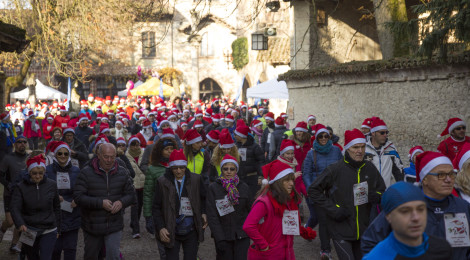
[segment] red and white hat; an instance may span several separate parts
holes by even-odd
[[[169,167],[180,166],[187,166],[187,159],[182,149],[178,150],[175,149],[171,154],[169,160]]]
[[[317,136],[321,133],[327,133],[329,136],[329,132],[328,130],[324,125],[320,124],[315,124],[317,125],[314,125],[315,138],[317,138]]]
[[[101,106],[96,106],[95,109],[95,111],[102,111],[102,110]]]
[[[304,121],[300,121],[300,123],[299,121],[294,129],[294,131],[308,132],[308,127],[306,122]]]
[[[219,136],[219,147],[222,148],[231,148],[236,145],[235,144],[228,130],[229,129],[224,128],[221,132]]]
[[[37,167],[41,167],[46,168],[44,155],[43,154],[39,154],[39,155],[29,158],[26,163],[27,163],[27,166],[28,172],[32,170],[33,168]]]
[[[361,126],[361,128],[366,128],[371,129],[372,119],[373,118],[366,118],[363,122]]]
[[[199,142],[203,140],[200,134],[194,129],[189,129],[185,134],[183,139],[184,139],[187,145],[191,145],[195,143]]]
[[[283,111],[280,115],[280,117],[284,118],[288,118],[288,115],[285,113]]]
[[[194,125],[193,123],[193,128],[202,128],[204,126],[202,122],[199,120],[195,120]]]
[[[62,148],[66,148],[69,152],[71,151],[70,147],[65,142],[61,141],[53,141],[53,145],[52,143],[50,147],[51,149],[50,151],[54,153],[55,154]]]
[[[181,121],[180,124],[181,127],[187,126],[189,124],[187,122],[183,121]]]
[[[86,114],[84,113],[83,113],[79,115],[79,119],[78,121],[80,124],[83,120],[87,120],[88,121],[89,120]]]
[[[114,110],[108,110],[107,115],[110,116],[110,115],[114,115]]]
[[[316,117],[313,115],[309,115],[307,118],[307,122],[313,119],[314,120],[316,120]]]
[[[247,138],[250,131],[249,127],[244,124],[242,124],[237,126],[234,132],[234,134],[242,138]]]
[[[285,125],[285,122],[283,118],[279,116],[280,117],[277,117],[274,123],[275,127],[281,127]]]
[[[74,134],[75,134],[75,130],[73,128],[67,127],[69,128],[65,128],[63,131],[63,135],[64,135],[69,132],[73,133]]]
[[[371,132],[373,133],[382,130],[388,130],[387,126],[383,120],[377,117],[378,118],[374,118],[371,123]]]
[[[366,144],[366,139],[363,133],[359,130],[355,128],[356,129],[350,130],[346,130],[344,135],[345,135],[344,151],[345,150],[346,150],[353,146],[353,145],[362,143],[365,144]]]
[[[439,165],[448,165],[446,164],[453,166],[451,161],[449,158],[442,154],[438,152],[429,151],[425,151],[417,156],[416,161],[416,181],[417,181],[421,182],[432,169]]]
[[[266,120],[275,121],[274,116],[275,118],[274,113],[270,112],[269,112],[265,115],[264,119],[265,118]]]
[[[281,143],[280,150],[280,155],[281,155],[290,150],[294,150],[296,145],[295,141],[288,139],[283,139]]]
[[[120,124],[122,127],[124,125],[123,122],[124,121],[118,120],[117,120],[115,124],[116,125]]]
[[[100,132],[98,133],[102,134],[106,132],[110,131],[109,126],[107,123],[101,123],[100,126]]]
[[[219,122],[220,120],[220,114],[213,114],[211,117],[212,121],[215,122]]]
[[[278,160],[274,160],[274,161],[270,163],[263,166],[262,169],[263,174],[265,179],[263,180],[263,184],[268,184],[266,183],[272,184],[276,181],[281,179],[286,176],[294,173],[294,170],[287,164]]]
[[[172,128],[165,128],[167,129],[163,129],[162,133],[163,134],[159,137],[163,139],[164,138],[175,138],[175,134]]]
[[[198,109],[197,108],[194,114],[194,117],[202,116],[201,117],[203,116],[202,110]]]
[[[34,113],[32,110],[29,110],[27,113],[26,119],[27,118],[28,119],[35,114]]]
[[[102,134],[99,134],[95,143],[95,147],[96,147],[100,144],[109,143],[109,141],[106,135]]]
[[[142,123],[142,128],[147,128],[151,127],[151,122],[147,119],[145,119]]]
[[[67,112],[66,107],[64,106],[60,106],[60,112]]]
[[[263,122],[259,120],[256,119],[252,121],[251,126],[254,127],[262,126],[263,124]]]
[[[419,152],[422,153],[424,152],[424,148],[421,146],[415,146],[410,149],[409,154],[408,156],[410,160],[415,156],[415,154]]]
[[[225,121],[232,122],[234,122],[234,117],[230,114],[225,117]]]
[[[229,154],[225,154],[220,164],[220,168],[222,168],[224,164],[228,163],[232,163],[236,166],[237,170],[237,173],[239,169],[239,165],[236,159],[237,158],[235,158]]]
[[[132,142],[136,141],[140,144],[139,145],[141,144],[141,140],[135,135],[133,135],[128,141],[128,145],[130,146]]]
[[[0,114],[0,121],[3,120],[7,120],[10,116],[11,115],[7,112],[2,112],[4,113]]]
[[[466,128],[466,124],[462,119],[458,118],[452,118],[448,120],[447,125],[443,132],[439,135],[437,136],[440,137],[450,134],[456,127],[461,126],[465,126]]]
[[[139,144],[140,142],[140,147],[143,148],[145,148],[147,145],[147,141],[145,137],[144,137],[142,133],[138,132],[140,133],[137,133],[135,136],[140,140]]]
[[[219,143],[219,138],[220,132],[217,130],[211,130],[206,136],[206,138],[215,143]]]
[[[464,144],[459,152],[455,158],[454,157],[453,164],[455,169],[461,170],[465,162],[470,159],[470,143],[466,142]]]
[[[120,137],[116,140],[117,144],[125,144],[126,146],[126,142],[124,138],[122,137]]]

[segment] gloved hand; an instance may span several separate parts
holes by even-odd
[[[227,249],[229,245],[227,241],[223,240],[222,240],[218,242],[217,241],[216,246],[218,251],[223,252],[226,250],[227,250]]]
[[[310,241],[315,238],[317,234],[316,231],[312,230],[312,228],[310,227],[305,228],[305,227],[301,225],[300,228],[300,233],[301,237],[305,239]]]
[[[333,218],[335,219],[333,220],[339,221],[339,222],[344,220],[351,216],[350,212],[348,212],[345,208],[339,207],[336,211],[336,212]]]
[[[369,192],[368,195],[368,199],[369,203],[374,204],[379,204],[381,200],[381,195],[376,192]]]
[[[148,232],[153,235],[155,234],[155,227],[153,222],[153,218],[151,217],[145,217],[146,223],[146,228],[147,232]]]

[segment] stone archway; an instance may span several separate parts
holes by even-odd
[[[222,89],[218,83],[214,80],[211,78],[207,78],[200,82],[199,87],[199,99],[203,101],[207,100],[211,100],[216,97],[219,98],[223,97],[224,94]]]

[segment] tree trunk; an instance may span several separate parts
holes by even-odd
[[[172,79],[172,85],[174,90],[173,93],[172,98],[179,97],[180,95],[180,84],[178,80],[176,79]]]
[[[383,58],[385,60],[397,57],[404,56],[409,54],[409,48],[403,44],[407,42],[409,36],[391,32],[387,24],[395,21],[404,22],[408,21],[405,0],[373,0],[374,6],[374,14],[376,21],[379,40]]]
[[[36,105],[36,88],[35,73],[31,73],[27,75],[26,85],[29,90],[29,94],[27,99],[30,103],[32,108],[34,108]]]

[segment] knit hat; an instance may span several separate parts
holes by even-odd
[[[313,119],[314,120],[316,120],[316,117],[313,115],[309,115],[307,118],[307,122]]]
[[[372,119],[370,118],[366,118],[363,122],[361,126],[361,128],[366,128],[371,129],[371,127]]]
[[[160,138],[175,138],[175,134],[172,128],[167,128],[162,130],[162,136],[161,134]]]
[[[230,133],[229,132],[225,127],[221,132],[219,136],[219,147],[222,148],[230,148],[234,146],[235,146],[235,144],[232,138]]]
[[[237,173],[239,169],[239,165],[237,161],[234,157],[229,154],[225,154],[220,164],[220,168],[222,168],[224,164],[228,163],[232,163],[235,164],[235,165],[237,169]]]
[[[70,128],[65,128],[63,131],[63,135],[64,135],[69,132],[70,132],[74,134],[75,134],[75,130],[74,129],[69,127]]]
[[[296,145],[295,141],[288,139],[283,139],[281,143],[280,150],[280,155],[281,155],[290,150],[294,150]]]
[[[27,140],[27,138],[25,136],[21,135],[17,136],[15,139],[15,143],[21,139],[23,139]]]
[[[330,135],[328,130],[324,125],[320,124],[315,124],[313,128],[315,133],[315,138],[317,138],[320,133],[328,133],[326,134]]]
[[[217,130],[211,130],[206,136],[206,138],[215,143],[219,143],[219,138],[220,132]]]
[[[421,201],[425,202],[425,198],[423,193],[421,189],[417,187],[410,183],[400,181],[390,186],[385,192],[382,197],[381,205],[386,214],[388,214],[401,205],[408,202],[415,201]]]
[[[285,123],[283,118],[279,116],[280,117],[277,117],[274,123],[275,127],[280,127],[284,126]]]
[[[275,113],[269,112],[265,115],[265,120],[275,121],[274,118],[275,117],[274,114]]]
[[[29,158],[26,163],[27,165],[28,172],[32,170],[33,168],[37,167],[41,167],[46,168],[44,155],[43,154],[39,154],[39,155]]]
[[[187,166],[187,159],[182,149],[178,150],[175,149],[171,154],[169,160],[169,165],[170,167],[179,166]]]
[[[79,115],[79,119],[78,122],[80,123],[84,120],[89,120],[86,114],[84,113],[83,113]]]
[[[135,135],[133,135],[128,141],[128,146],[130,146],[132,142],[136,141],[140,144],[139,145],[141,144],[141,140]]]
[[[116,141],[117,144],[125,144],[126,146],[126,142],[124,138],[123,137],[119,137]]]
[[[422,153],[424,152],[424,148],[421,146],[415,146],[410,149],[409,154],[408,156],[411,161],[412,159],[416,153],[420,152]]]
[[[466,124],[462,119],[458,118],[452,118],[448,120],[447,125],[443,132],[439,135],[436,137],[441,137],[450,134],[456,127],[461,126],[466,126]]]
[[[237,127],[234,132],[234,134],[242,138],[247,138],[250,131],[249,127],[243,124],[244,125],[237,125]]]
[[[462,170],[463,165],[468,159],[470,159],[470,143],[466,142],[465,142],[461,149],[453,161],[454,169]]]
[[[225,117],[225,121],[232,122],[234,122],[234,117],[230,114]]]
[[[355,128],[356,129],[350,130],[346,130],[345,133],[345,137],[344,150],[346,150],[353,146],[353,145],[362,143],[364,144],[366,143],[366,139],[363,133],[359,130]]]
[[[259,120],[256,119],[252,121],[251,125],[252,127],[256,127],[261,125],[262,127],[263,124],[264,123]]]
[[[95,145],[96,148],[99,144],[109,143],[109,141],[106,135],[102,134],[99,134],[99,135],[96,140]]]
[[[200,134],[194,129],[190,129],[188,130],[187,130],[183,138],[185,141],[187,145],[191,145],[195,143],[199,142],[203,140]]]
[[[308,127],[306,122],[304,121],[300,121],[300,123],[299,121],[294,129],[294,131],[308,132]]]
[[[383,120],[377,117],[378,118],[373,119],[371,123],[371,131],[372,133],[375,132],[382,130],[388,130],[387,126]]]
[[[429,151],[425,151],[417,156],[416,161],[416,181],[417,181],[421,182],[432,169],[439,165],[445,165],[447,164],[452,166],[452,163],[449,158],[442,154],[438,152]]]
[[[202,122],[199,120],[195,120],[193,126],[193,128],[202,128],[204,126]]]
[[[276,181],[280,179],[281,179],[289,174],[294,173],[293,169],[287,164],[278,160],[274,160],[274,161],[270,163],[263,166],[262,169],[263,174],[265,179],[263,180],[263,184],[268,184],[266,183],[272,184]]]

